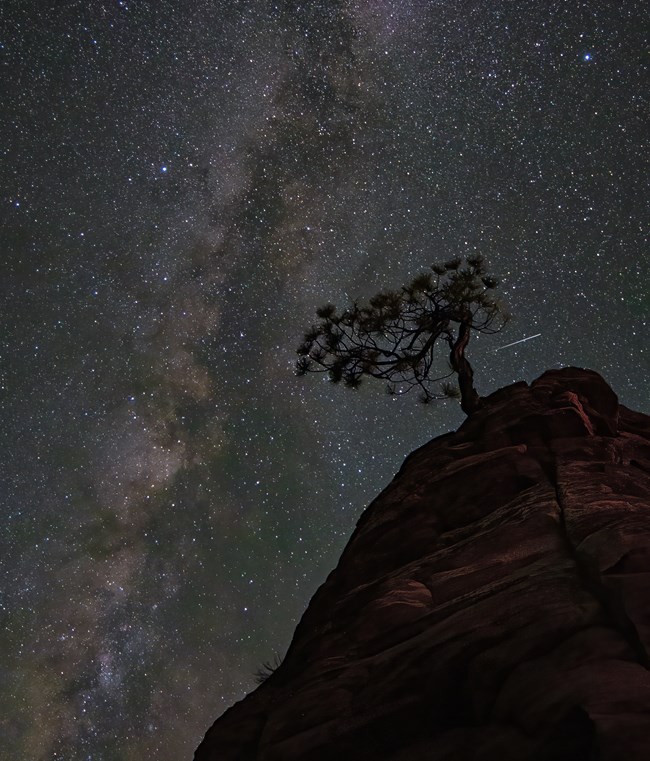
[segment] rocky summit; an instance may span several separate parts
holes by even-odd
[[[497,391],[455,432],[440,436],[410,455],[391,484],[365,510],[337,566],[314,596],[300,622],[283,663],[261,686],[227,711],[210,728],[195,755],[195,761],[425,761],[587,761],[646,761],[650,756],[650,417],[626,409],[603,379],[592,371],[571,368],[548,371],[530,385],[521,382]]]

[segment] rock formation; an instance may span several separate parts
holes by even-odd
[[[607,384],[594,372],[570,368],[547,372],[529,386],[520,382],[495,393],[456,432],[440,436],[408,456],[396,478],[362,515],[338,565],[315,594],[297,628],[284,662],[262,685],[216,720],[195,754],[195,761],[358,761],[382,759],[393,761],[561,761],[642,761],[650,757],[650,418],[623,407]]]

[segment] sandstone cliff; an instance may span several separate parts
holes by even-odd
[[[530,386],[522,382],[496,392],[457,432],[438,437],[409,456],[391,485],[364,511],[338,565],[314,596],[298,626],[284,663],[269,679],[215,722],[196,752],[195,761],[362,761],[366,759],[459,761],[642,760],[650,756],[650,418],[622,407],[608,385],[594,372],[571,368],[547,372]]]

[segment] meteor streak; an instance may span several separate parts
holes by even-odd
[[[498,351],[502,349],[508,348],[521,343],[528,341],[537,337],[541,336],[541,333],[536,334],[508,344],[498,348],[494,351]]]

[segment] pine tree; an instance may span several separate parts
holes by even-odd
[[[315,311],[320,322],[307,331],[297,353],[296,373],[326,372],[332,382],[356,388],[366,376],[385,380],[390,394],[405,393],[417,388],[422,402],[448,397],[460,397],[462,410],[469,415],[480,406],[480,398],[474,387],[473,371],[465,354],[472,331],[489,334],[500,332],[508,318],[494,291],[498,284],[496,279],[487,274],[483,257],[478,256],[465,259],[456,258],[441,265],[433,265],[430,272],[423,272],[398,291],[382,291],[371,298],[366,306],[355,304],[339,313],[334,305],[326,304]],[[450,371],[443,376],[431,377],[441,341],[448,346]],[[458,388],[448,379],[455,373],[458,377]]]

